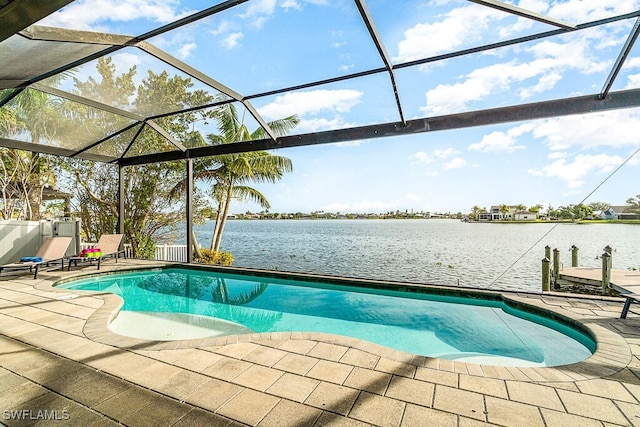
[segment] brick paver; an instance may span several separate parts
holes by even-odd
[[[350,417],[364,421],[378,426],[389,427],[394,427],[399,425],[403,414],[406,403],[401,401],[366,392],[361,392],[352,409],[349,414]]]
[[[569,298],[565,295],[509,295],[578,320],[585,319],[599,341],[597,353],[587,361],[559,369],[485,366],[412,356],[358,340],[313,333],[283,333],[168,342],[152,342],[115,335],[105,326],[120,301],[107,295],[95,296],[51,288],[52,279],[78,274],[79,269],[72,272],[47,272],[39,280],[0,277],[0,414],[13,414],[14,418],[0,420],[9,426],[31,424],[18,415],[45,409],[69,417],[69,424],[86,425],[262,426],[311,425],[411,427],[409,426],[554,425],[640,425],[640,318],[634,305],[628,319],[618,319],[622,302],[603,298]],[[149,263],[123,259],[116,267],[149,265]],[[109,263],[104,270],[117,268]]]

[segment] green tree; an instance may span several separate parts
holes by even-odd
[[[154,241],[159,240],[179,221],[184,220],[184,203],[169,203],[169,194],[175,183],[184,178],[184,162],[171,162],[149,164],[124,168],[125,208],[124,224],[126,241],[131,244],[134,256],[151,258],[155,253]],[[151,114],[155,106],[161,105],[179,110],[212,101],[214,97],[202,91],[192,91],[191,79],[178,76],[171,76],[165,71],[157,74],[149,71],[138,87],[133,83],[137,68],[133,67],[123,74],[116,76],[116,69],[110,58],[101,58],[97,64],[99,79],[89,78],[84,82],[74,78],[75,92],[79,95],[121,108],[133,110],[145,114]],[[70,160],[67,164],[67,170],[71,171],[74,179],[72,187],[79,202],[79,210],[83,220],[83,230],[88,238],[93,240],[102,234],[114,232],[118,214],[117,193],[118,173],[117,168],[110,165]],[[126,150],[127,155],[142,155],[157,149],[161,151],[173,148],[168,141],[155,131],[146,127],[132,144],[131,134],[123,133],[100,145],[101,154],[119,156]],[[206,113],[193,112],[159,118],[154,121],[180,142],[188,146],[203,138],[192,130],[192,124],[198,117],[206,117]],[[87,110],[85,106],[73,105],[69,117],[79,117],[75,126],[83,126],[83,122],[89,120],[107,135],[125,127],[128,123],[118,116]]]
[[[587,206],[583,204],[577,204],[579,205],[560,206],[557,210],[558,217],[562,219],[581,220],[590,217],[592,213],[592,209]]]
[[[591,202],[593,203],[589,203],[588,207],[592,209],[592,211],[603,211],[607,210],[610,206],[610,204],[605,202]]]
[[[478,220],[478,214],[480,213],[481,209],[478,205],[474,205],[471,210],[471,215],[470,215],[473,220]]]
[[[0,178],[0,188],[2,189],[3,205],[2,214],[4,218],[8,211],[10,216],[15,209],[20,209],[24,218],[28,220],[37,220],[41,218],[42,193],[45,186],[54,186],[56,182],[55,166],[58,162],[52,156],[6,148],[1,150],[3,169]],[[56,134],[60,123],[64,122],[63,112],[61,106],[63,102],[43,92],[31,89],[26,89],[6,104],[0,111],[0,135],[14,138],[21,134],[28,134],[30,142],[37,144],[44,144],[51,143],[56,145]],[[54,83],[60,79],[53,79]]]
[[[540,210],[542,209],[543,205],[541,204],[536,204],[536,205],[529,207],[529,211],[536,214],[536,218],[540,217],[539,216]]]
[[[629,212],[640,213],[640,194],[638,195],[630,198],[626,200],[627,205],[631,206],[627,209]]]
[[[216,156],[211,158],[203,170],[194,173],[194,179],[212,183],[211,195],[216,203],[216,216],[211,246],[211,250],[218,251],[220,246],[223,233],[232,199],[257,202],[263,209],[269,209],[270,205],[266,197],[257,190],[247,185],[253,183],[272,183],[282,178],[283,174],[293,170],[292,162],[288,158],[270,154],[264,151],[251,152]],[[214,114],[220,133],[207,135],[206,140],[213,145],[226,144],[267,137],[266,133],[262,127],[250,133],[243,120],[239,115],[234,105],[229,103],[223,106]],[[278,136],[285,134],[299,123],[296,115],[267,123]]]
[[[499,210],[502,215],[502,220],[506,219],[506,214],[510,213],[509,212],[509,208],[506,204],[502,204],[501,206],[500,204]]]

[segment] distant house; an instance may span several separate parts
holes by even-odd
[[[631,211],[634,206],[611,206],[605,210],[601,212],[599,218],[607,220],[619,220],[640,219],[640,213]]]
[[[527,211],[518,211],[516,206],[507,206],[509,211],[503,212],[501,210],[501,205],[494,205],[490,208],[489,212],[485,211],[478,213],[478,221],[505,221],[514,220],[518,221],[525,220],[536,220],[537,216],[535,213]]]
[[[485,211],[479,212],[477,216],[477,220],[480,221],[491,221],[492,219],[492,214],[489,212]]]
[[[518,211],[514,213],[514,220],[517,221],[535,221],[537,218],[537,214],[533,212],[525,211]]]
[[[500,211],[500,206],[491,206],[490,211],[490,220],[499,220],[506,219],[504,215]]]

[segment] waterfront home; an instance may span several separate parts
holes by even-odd
[[[513,219],[516,221],[535,221],[537,218],[537,214],[533,212],[527,211],[518,211],[514,213]]]
[[[518,206],[514,205],[508,205],[508,211],[504,212],[501,211],[501,205],[492,205],[489,211],[484,210],[478,214],[478,221],[493,221],[516,220],[527,220],[536,219],[536,214],[531,212],[525,211],[518,211]],[[533,215],[533,218],[530,216]]]
[[[612,220],[621,220],[640,219],[640,213],[632,211],[633,206],[611,206],[605,210],[601,211],[598,216],[595,215],[593,216],[601,219]]]

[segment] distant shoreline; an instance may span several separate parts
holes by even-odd
[[[253,217],[249,218],[245,217],[229,217],[228,220],[237,221],[259,221],[263,220],[286,221],[298,221],[303,220],[324,221],[347,220],[359,220],[363,221],[372,220],[439,220],[460,221],[462,220],[458,218],[435,218],[413,217],[358,216],[356,217],[340,217],[336,218],[330,217],[312,217],[286,218],[264,217],[265,218]],[[614,220],[588,219],[576,220],[563,219],[559,220],[505,220],[485,221],[461,221],[474,224],[575,224],[579,225],[590,224],[617,224],[640,225],[640,220]],[[212,222],[215,218],[209,218]]]

